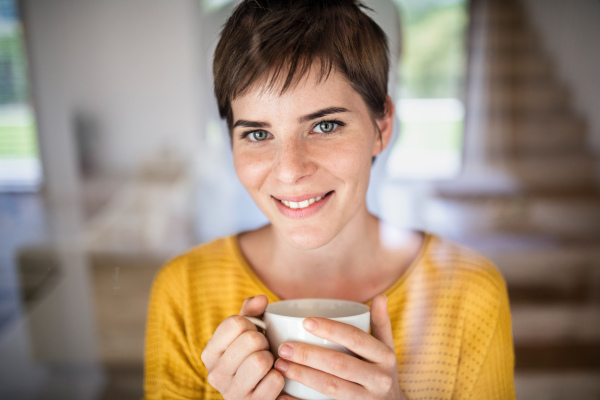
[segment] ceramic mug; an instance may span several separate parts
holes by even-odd
[[[305,330],[302,325],[304,319],[310,317],[317,317],[326,318],[352,325],[368,333],[370,326],[370,307],[357,302],[331,299],[298,299],[296,300],[288,300],[272,303],[268,305],[262,320],[252,317],[245,317],[257,326],[265,330],[267,338],[270,344],[270,351],[278,358],[278,349],[281,344],[289,341],[309,343],[355,356],[351,351],[344,347],[313,335]],[[297,398],[305,400],[325,400],[330,398],[300,383],[285,378],[284,392]]]

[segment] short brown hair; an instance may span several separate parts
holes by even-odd
[[[233,120],[231,101],[241,95],[260,79],[264,79],[270,88],[282,79],[282,93],[308,73],[316,59],[320,65],[320,80],[326,79],[333,68],[345,75],[351,85],[362,97],[374,118],[382,117],[386,112],[385,108],[389,65],[387,39],[381,28],[360,9],[369,9],[358,0],[244,0],[235,10],[223,28],[215,53],[213,65],[214,88],[221,117],[226,118],[231,135]]]

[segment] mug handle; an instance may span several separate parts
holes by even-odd
[[[254,317],[246,316],[242,316],[251,322],[258,327],[266,331],[266,325],[264,321],[260,319]]]

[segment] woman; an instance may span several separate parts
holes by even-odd
[[[368,212],[365,200],[372,160],[387,146],[392,132],[394,105],[386,93],[388,68],[386,37],[355,0],[322,1],[300,0],[243,0],[224,27],[214,60],[215,91],[221,115],[228,121],[237,176],[271,224],[201,246],[171,261],[156,277],[150,305],[147,337],[145,386],[147,399],[293,399],[281,392],[285,375],[335,399],[466,398],[514,398],[512,337],[506,285],[493,265],[479,254],[425,232],[396,232]],[[371,306],[371,335],[333,321],[315,318],[305,321],[305,329],[348,348],[361,357],[356,358],[299,343],[283,344],[275,361],[265,337],[242,316],[261,316],[269,302],[297,298],[338,298],[362,302]]]

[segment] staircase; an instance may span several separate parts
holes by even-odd
[[[483,45],[485,61],[483,78],[488,89],[484,103],[470,106],[470,112],[485,112],[487,143],[483,151],[488,164],[502,170],[517,185],[490,190],[494,182],[486,182],[486,191],[460,181],[437,185],[435,194],[427,201],[427,225],[433,231],[478,249],[494,261],[506,279],[511,300],[516,360],[516,386],[518,399],[600,399],[600,197],[595,170],[595,160],[586,147],[586,124],[573,110],[569,91],[558,77],[552,61],[528,19],[524,7],[516,0],[482,0],[473,2],[485,10],[473,23],[471,46]]]

